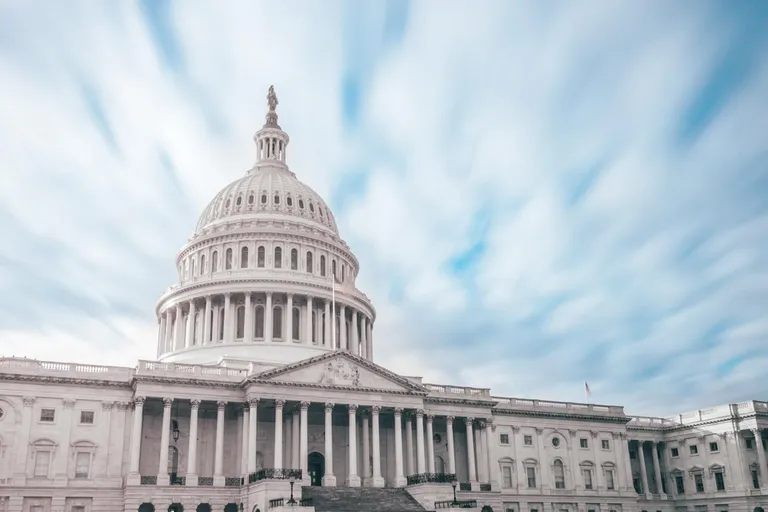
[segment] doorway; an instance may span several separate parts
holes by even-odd
[[[324,475],[324,456],[317,452],[313,452],[308,455],[308,470],[312,486],[322,486],[322,479]]]

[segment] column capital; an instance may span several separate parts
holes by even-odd
[[[217,401],[217,408],[219,411],[223,411],[225,409],[227,402],[222,400],[221,401]]]
[[[417,409],[415,413],[417,418],[417,419],[421,416],[422,418],[424,414],[424,410],[422,409]]]
[[[728,439],[730,433],[728,432],[724,432],[719,434],[718,434],[721,439],[726,440]]]
[[[701,436],[697,436],[697,440],[701,443],[704,443],[706,440],[706,436],[704,435],[699,435]],[[657,444],[656,442],[652,442],[653,444]]]
[[[102,402],[102,410],[107,411],[111,411],[115,405],[115,402]]]
[[[137,396],[133,398],[133,402],[134,406],[143,406],[146,400],[146,397],[142,396]]]
[[[164,408],[169,408],[172,406],[174,399],[171,397],[163,397],[162,400]]]
[[[267,297],[272,297],[273,293],[272,291],[269,291],[265,292],[265,294]]]
[[[201,400],[197,399],[191,399],[190,402],[191,409],[198,409],[201,403]]]
[[[324,405],[325,411],[328,412],[332,412],[335,405],[334,403],[330,402],[326,402]]]
[[[285,404],[286,403],[284,399],[276,399],[275,402],[275,407],[280,409],[284,409],[283,408]]]
[[[542,435],[544,431],[544,429],[542,428],[535,428],[535,431],[537,435]]]
[[[260,399],[258,398],[251,398],[247,400],[247,403],[250,409],[256,409],[258,406]]]
[[[402,416],[403,410],[404,409],[400,407],[396,407],[394,410],[394,415],[397,416]]]
[[[300,409],[303,411],[307,411],[310,404],[310,402],[308,401],[301,401],[300,404]]]
[[[756,437],[760,436],[762,432],[763,429],[758,427],[754,427],[749,429],[755,436]]]
[[[512,429],[513,433],[519,433],[520,431],[520,426],[514,425],[513,424]],[[571,435],[575,436],[576,431],[572,431],[575,432]]]
[[[455,417],[453,416],[448,416],[447,415],[446,420],[447,423],[452,425],[454,421]]]
[[[115,402],[116,408],[120,411],[124,411],[128,409],[131,405],[131,403],[129,402]]]
[[[380,413],[381,407],[377,405],[373,405],[375,406],[372,406],[371,411],[373,415],[377,415]]]
[[[71,399],[63,399],[62,402],[64,409],[73,409],[75,404],[75,400]]]
[[[287,298],[291,298],[292,299],[294,295],[294,293],[287,293],[286,296],[287,294]]]
[[[599,436],[599,432],[595,431],[590,431],[590,434],[593,439],[597,438]]]
[[[359,406],[357,405],[359,404],[349,404],[347,405],[348,411],[351,414],[357,413],[356,412]]]
[[[223,294],[225,298],[227,298],[231,297],[231,292],[224,292],[224,294]]]
[[[434,414],[426,414],[426,418],[428,423],[432,423],[434,419]]]
[[[470,417],[466,417],[465,416],[464,421],[467,427],[472,426],[473,422],[474,422],[474,418]]]

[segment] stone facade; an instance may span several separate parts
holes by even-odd
[[[621,406],[570,403],[492,396],[490,389],[423,383],[421,378],[398,375],[374,363],[375,309],[366,295],[355,288],[359,262],[339,235],[332,212],[315,192],[297,180],[285,163],[289,136],[277,125],[276,97],[271,89],[266,124],[256,133],[257,161],[244,177],[223,188],[205,210],[192,237],[176,258],[179,280],[161,296],[156,308],[158,322],[157,361],[140,361],[132,368],[0,358],[0,512],[206,511],[280,510],[280,501],[305,486],[403,487],[428,510],[455,506],[453,500],[497,511],[530,512],[690,512],[752,511],[765,505],[768,483],[763,431],[768,425],[768,403],[747,401],[669,418],[630,417]]]

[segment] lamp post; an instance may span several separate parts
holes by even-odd
[[[458,481],[454,479],[451,483],[451,484],[453,488],[453,503],[451,504],[455,505],[457,504],[456,489],[459,483]]]
[[[293,488],[294,489],[295,478],[294,476],[290,476],[289,480],[291,491],[290,500],[289,498],[288,504],[291,505],[296,504],[296,500],[294,498]]]

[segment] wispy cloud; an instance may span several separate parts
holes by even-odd
[[[596,400],[622,404],[637,413],[658,413],[764,396],[763,362],[767,358],[768,256],[768,100],[768,10],[763,3],[621,2],[531,4],[487,1],[472,9],[459,2],[229,2],[162,2],[91,5],[87,1],[41,7],[34,2],[0,7],[0,152],[4,168],[0,174],[0,346],[4,353],[127,364],[155,354],[154,300],[175,278],[173,260],[206,203],[225,183],[240,176],[254,159],[249,135],[262,124],[264,90],[274,82],[281,100],[281,123],[291,136],[290,163],[296,174],[330,201],[345,237],[363,264],[358,286],[371,296],[378,310],[376,358],[391,369],[435,381],[493,387],[494,393],[579,401],[586,378]]]

